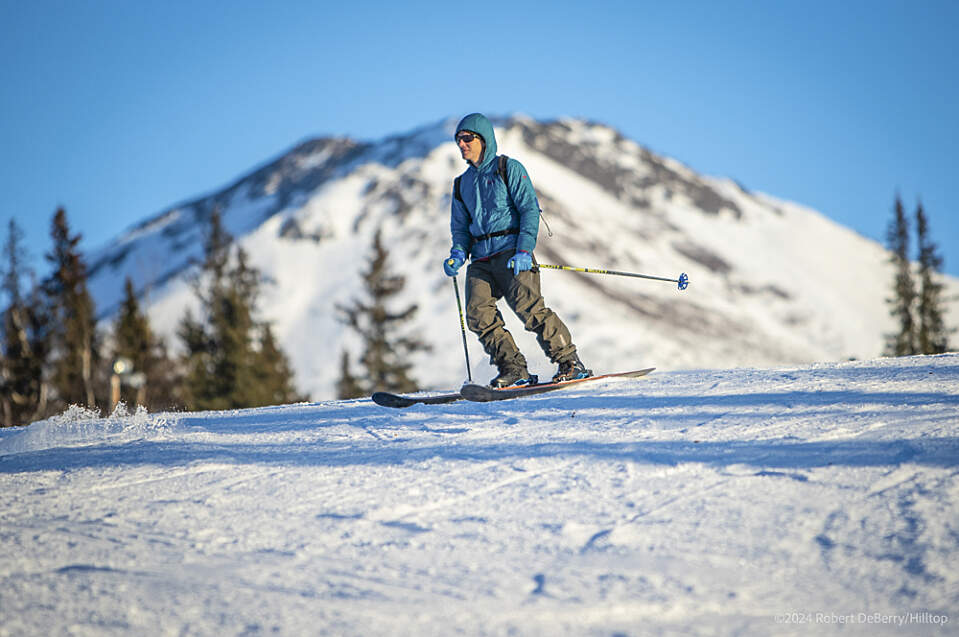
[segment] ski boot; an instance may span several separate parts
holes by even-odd
[[[553,378],[553,382],[559,382],[589,377],[592,375],[592,371],[586,368],[579,358],[577,354],[574,354],[569,358],[560,362],[558,371]]]
[[[494,388],[503,388],[536,384],[538,380],[537,376],[529,374],[525,366],[521,367],[515,366],[508,366],[500,369],[500,374],[490,382],[490,386]]]

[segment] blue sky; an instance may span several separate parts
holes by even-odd
[[[746,187],[805,204],[873,239],[883,241],[897,192],[911,211],[921,197],[949,273],[959,275],[959,2],[820,0],[625,2],[352,2],[348,3],[213,1],[0,0],[0,223],[14,216],[26,233],[28,249],[41,272],[53,211],[62,204],[85,249],[92,250],[134,223],[173,204],[219,188],[304,139],[321,135],[347,135],[368,140],[474,110],[498,115],[519,112],[539,118],[578,116],[607,123],[654,151],[676,158],[703,173],[734,178]]]

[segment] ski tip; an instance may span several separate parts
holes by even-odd
[[[459,392],[444,394],[428,394],[402,395],[379,391],[372,394],[371,398],[373,402],[383,407],[398,408],[404,408],[419,404],[433,405],[450,403],[463,399]]]
[[[412,406],[417,401],[394,394],[386,392],[374,392],[371,397],[372,401],[378,405],[385,407],[396,408],[400,408]]]
[[[487,386],[471,383],[466,383],[460,390],[461,395],[466,399],[473,402],[487,402],[498,399],[498,394],[495,392],[502,392],[506,390],[495,390]]]

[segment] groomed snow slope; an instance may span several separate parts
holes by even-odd
[[[643,380],[610,382],[522,400],[388,410],[365,400],[296,405],[234,412],[123,415],[100,419],[79,410],[21,429],[0,431],[0,635],[647,635],[922,635],[955,634],[959,611],[959,354],[787,368],[655,373]]]

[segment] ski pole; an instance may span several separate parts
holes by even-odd
[[[452,277],[454,290],[456,298],[459,315],[460,324],[467,369],[468,382],[472,383],[471,370],[468,351],[467,342],[466,330],[463,310],[461,302],[457,279],[455,275]]]
[[[682,272],[678,279],[667,278],[634,273],[592,268],[575,267],[560,265],[556,265],[538,264],[540,268],[554,269],[568,271],[598,274],[623,276],[678,283],[678,290],[685,290],[688,286],[689,282],[688,275]]]

